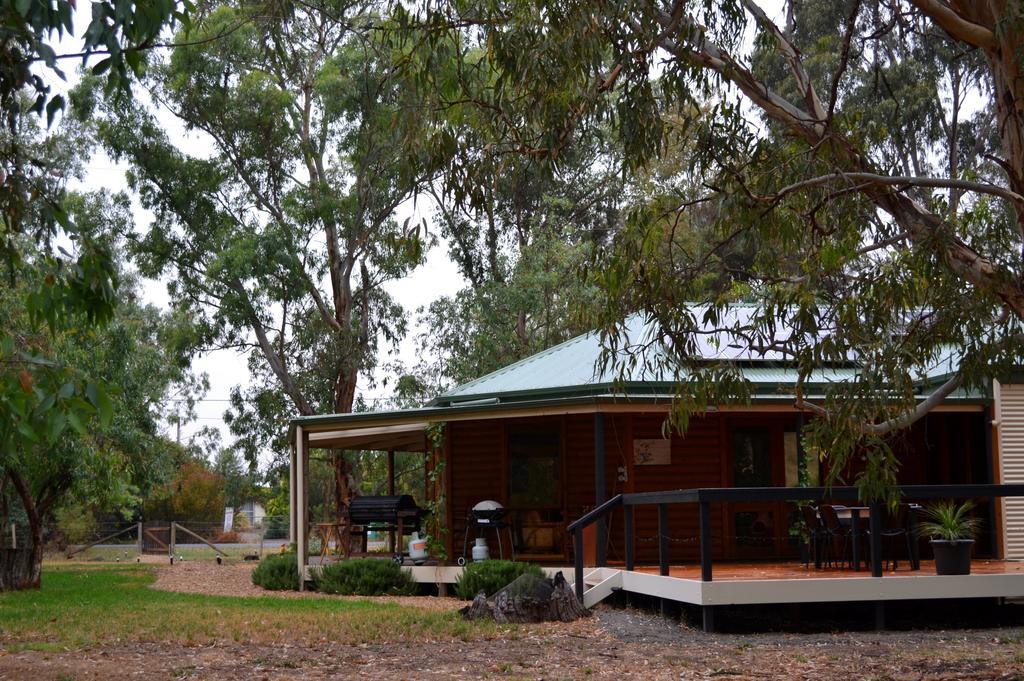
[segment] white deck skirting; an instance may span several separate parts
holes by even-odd
[[[618,590],[700,606],[796,603],[841,602],[947,599],[951,598],[1024,597],[1024,573],[1002,574],[974,574],[962,576],[912,575],[892,575],[879,578],[868,576],[816,578],[701,581],[697,579],[673,577],[613,568],[587,568],[584,575],[584,605],[592,607]],[[407,566],[413,577],[419,583],[454,584],[464,568],[457,566]],[[572,567],[542,567],[550,578],[560,570],[568,581],[573,578]],[[307,577],[319,566],[307,566]]]
[[[702,581],[623,571],[621,588],[627,592],[643,594],[701,606],[797,603],[873,601],[997,597],[1015,597],[1024,595],[1024,574],[976,574],[960,576],[925,575],[872,577],[779,579]]]

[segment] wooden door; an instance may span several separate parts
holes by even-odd
[[[735,421],[726,430],[726,448],[728,485],[735,488],[785,486],[785,477],[782,424],[773,422]],[[736,559],[776,559],[787,553],[788,541],[789,504],[772,502],[738,502],[725,505],[726,556]]]

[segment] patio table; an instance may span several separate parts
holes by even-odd
[[[848,518],[850,522],[852,539],[852,557],[853,569],[858,572],[861,568],[861,538],[863,533],[861,531],[861,513],[866,513],[870,511],[870,507],[864,506],[848,506],[844,508],[836,508],[837,514],[841,519]]]
[[[848,506],[844,508],[836,507],[837,513],[841,520],[848,518],[851,526],[852,544],[852,557],[853,569],[858,572],[861,568],[861,526],[862,512],[867,516],[871,508],[867,506]],[[916,533],[916,515],[921,506],[917,504],[909,504],[908,529],[912,539],[910,543],[911,553],[908,557],[912,570],[920,569],[919,551],[918,544],[915,537]]]

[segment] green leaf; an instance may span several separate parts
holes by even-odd
[[[92,73],[95,75],[101,75],[107,71],[110,67],[112,63],[112,59],[108,57],[95,64],[92,68]]]
[[[20,419],[17,424],[17,429],[24,439],[34,443],[39,441],[38,435],[28,422]]]
[[[101,424],[104,427],[108,426],[112,420],[114,413],[114,408],[113,403],[109,396],[108,392],[101,388],[96,391],[96,406],[98,411]]]
[[[77,412],[73,411],[67,411],[66,415],[68,423],[75,431],[78,435],[85,436],[88,434],[87,430],[81,418]]]
[[[56,54],[52,47],[47,44],[39,41],[36,45],[36,51],[50,69],[56,65]]]
[[[66,400],[74,395],[75,391],[75,387],[73,383],[69,382],[63,384],[59,390],[58,395],[60,399]]]
[[[61,95],[55,95],[47,104],[46,108],[47,118],[47,124],[48,126],[52,125],[54,119],[58,111],[63,111],[65,106],[65,101]]]
[[[47,439],[52,444],[58,440],[66,427],[67,421],[66,415],[61,410],[53,410],[48,418],[47,431]]]

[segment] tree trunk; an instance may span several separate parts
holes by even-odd
[[[519,623],[553,621],[569,622],[589,615],[589,611],[580,602],[559,571],[551,580],[527,574],[519,577],[489,598],[483,593],[477,595],[472,604],[461,611],[467,620],[491,619],[499,623]]]
[[[334,467],[336,522],[342,527],[339,539],[346,556],[352,551],[352,529],[348,520],[348,511],[354,491],[350,464],[346,459],[342,450],[335,450],[332,454],[332,463]],[[351,413],[358,373],[341,369],[335,382],[334,395],[334,407],[335,413]]]
[[[27,578],[21,588],[39,588],[41,584],[41,565],[43,557],[43,526],[42,517],[33,497],[27,481],[18,473],[14,471],[8,471],[8,477],[18,493],[27,516],[29,523],[30,534],[32,545],[30,549],[31,555]]]

